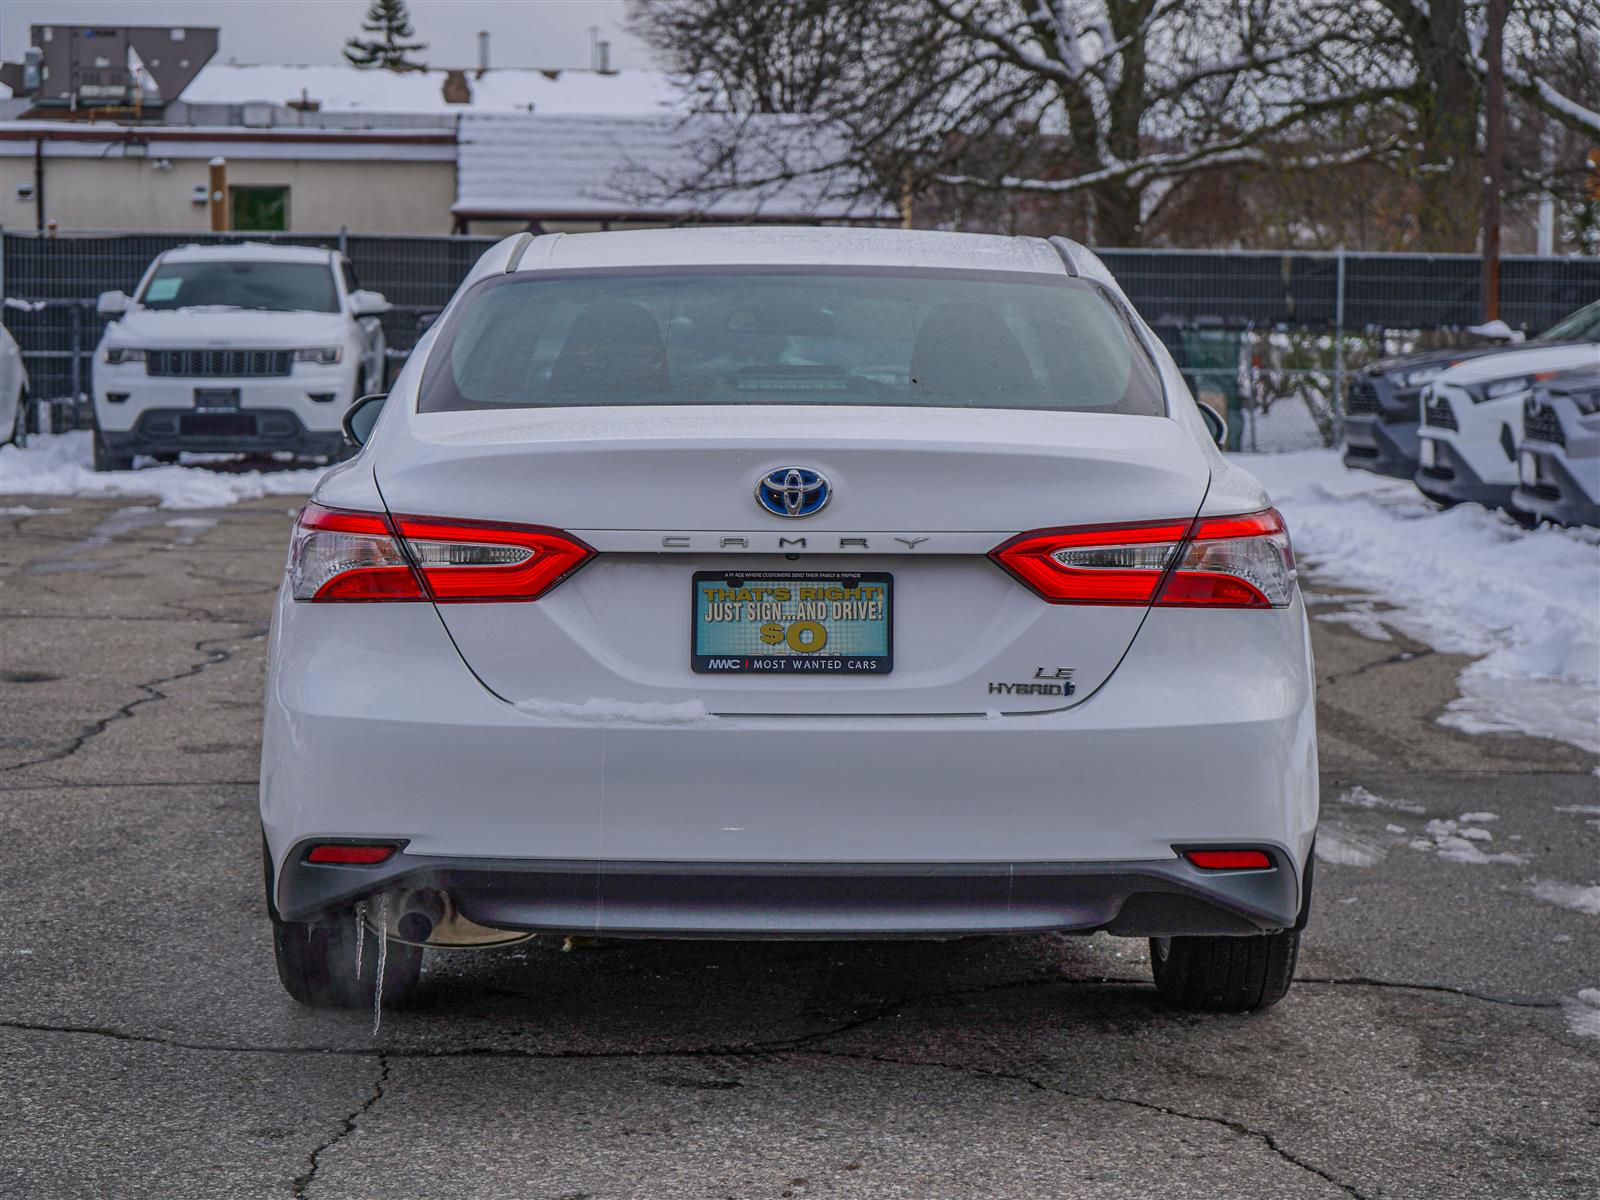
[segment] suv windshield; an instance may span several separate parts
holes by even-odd
[[[333,273],[327,264],[295,262],[213,260],[163,263],[156,270],[138,299],[145,308],[159,311],[198,306],[223,306],[255,310],[333,312],[339,311]]]
[[[1600,300],[1567,316],[1540,335],[1539,340],[1570,342],[1600,341]]]
[[[448,319],[424,375],[418,411],[606,405],[792,404],[1015,408],[1159,415],[1165,406],[1157,372],[1117,308],[1092,283],[1072,278],[971,271],[723,270],[504,276],[476,287]]]

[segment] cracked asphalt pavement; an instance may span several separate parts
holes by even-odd
[[[1326,853],[1294,990],[1276,1009],[1253,1017],[1179,1015],[1155,1004],[1144,943],[1094,936],[865,944],[606,942],[564,953],[558,938],[491,953],[431,954],[418,1002],[383,1018],[301,1010],[278,988],[261,894],[255,788],[266,627],[295,503],[278,497],[206,514],[162,512],[130,500],[18,498],[0,516],[0,1073],[0,1196],[598,1199],[602,1197],[1600,1197],[1600,1039],[1578,1036],[1570,1019],[1579,989],[1600,987],[1600,918],[1537,898],[1538,882],[1599,883],[1600,823],[1578,809],[1600,803],[1595,757],[1561,744],[1506,735],[1466,736],[1435,724],[1465,660],[1317,621]],[[1493,812],[1471,846],[1518,861],[1460,862],[1426,824]],[[1312,577],[1317,612],[1342,603]]]

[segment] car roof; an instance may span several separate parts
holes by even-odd
[[[162,262],[211,261],[264,261],[329,263],[337,252],[324,247],[273,245],[256,242],[245,242],[236,244],[212,245],[191,244],[169,250],[160,255]]]
[[[884,267],[1025,272],[1060,276],[1068,273],[1059,254],[1044,239],[920,230],[836,227],[701,227],[621,231],[543,236],[529,243],[517,266],[522,270],[542,270],[699,266],[751,266]]]

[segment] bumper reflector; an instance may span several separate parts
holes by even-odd
[[[1199,868],[1213,870],[1269,869],[1273,866],[1269,856],[1261,850],[1187,850],[1182,855],[1193,865]]]
[[[325,844],[314,847],[307,856],[306,861],[310,863],[356,865],[374,865],[386,861],[397,850],[394,845]]]

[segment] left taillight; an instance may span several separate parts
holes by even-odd
[[[1281,515],[1270,509],[1240,516],[1116,526],[1077,527],[1036,531],[1020,535],[991,551],[991,558],[1048,602],[1060,604],[1262,608],[1283,607],[1292,600],[1295,577],[1292,549]]]
[[[381,514],[329,509],[313,503],[301,510],[291,545],[287,568],[292,594],[296,600],[323,602],[425,601],[427,597],[386,516]]]
[[[542,527],[453,521],[437,518],[350,512],[309,504],[301,513],[287,566],[295,599],[320,602],[433,600],[440,603],[532,601],[540,597],[595,554],[590,547],[561,531]]]

